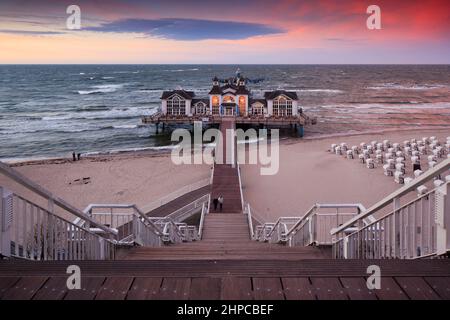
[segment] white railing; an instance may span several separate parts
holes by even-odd
[[[78,226],[67,220],[23,198],[0,187],[1,202],[0,209],[0,227],[1,241],[0,252],[3,256],[21,258],[31,260],[113,260],[115,255],[115,240],[107,238],[109,234],[100,235],[93,232],[88,228]]]
[[[203,206],[204,203],[208,202],[210,198],[210,194],[207,194],[199,198],[177,210],[167,216],[168,217],[177,222],[179,222],[184,220],[196,213],[200,211]]]
[[[36,258],[49,260],[74,258],[87,259],[113,259],[115,249],[113,243],[117,236],[117,232],[113,229],[98,223],[79,210],[58,197],[0,161],[0,174],[33,193],[33,202],[0,186],[0,254],[8,257],[12,255],[32,259]],[[100,229],[101,235],[94,234],[88,229],[69,222],[75,218],[84,219],[90,227]],[[33,240],[30,234],[36,234]],[[32,245],[27,244],[31,241]]]
[[[360,204],[315,204],[303,217],[281,217],[274,223],[265,223],[259,226],[255,230],[255,240],[273,243],[285,243],[291,246],[326,245],[332,245],[332,240],[330,232],[332,228],[335,228],[344,223],[365,208]],[[332,213],[328,212],[331,209],[336,211]],[[355,212],[347,212],[352,209]],[[320,211],[326,209],[326,212]]]
[[[240,194],[241,199],[242,211],[244,214],[245,208],[243,192],[243,188],[241,176],[241,172],[239,163],[237,163],[238,178],[239,182]]]
[[[211,196],[209,193],[208,197],[208,201],[205,203],[203,203],[202,208],[199,225],[198,232],[198,239],[201,240],[202,238],[204,225],[204,221],[207,214],[209,213],[211,200]]]
[[[259,230],[261,230],[260,226],[264,225],[264,219],[262,219],[260,215],[256,212],[254,208],[251,208],[250,204],[246,203],[244,207],[244,212],[247,216],[247,220],[249,228],[249,232],[251,239],[255,240],[258,238],[258,234]]]
[[[450,250],[450,213],[449,178],[438,187],[434,188],[434,182],[450,170],[450,160],[447,159],[380,201],[370,208],[330,232],[334,238],[333,250],[335,258],[352,258],[367,259],[390,258],[413,259],[445,254]],[[414,199],[402,204],[402,198],[411,197],[411,193],[417,193],[417,188],[428,184],[433,185],[430,192],[420,194]],[[383,216],[377,220],[365,226],[360,222],[369,215]],[[386,214],[381,211],[389,205],[393,205],[393,209]],[[353,232],[348,232],[348,228],[354,228]]]
[[[143,212],[148,213],[186,194],[211,184],[211,178],[209,177],[183,187],[153,202],[140,208]]]
[[[165,217],[147,217],[137,206],[127,204],[123,205],[119,204],[91,204],[85,210],[86,214],[99,221],[105,221],[112,224],[111,227],[117,230],[119,245],[132,244],[136,243],[145,246],[159,246],[164,243],[179,243],[179,242],[196,240],[196,228],[183,223],[177,222],[169,216]]]

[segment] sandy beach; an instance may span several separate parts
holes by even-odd
[[[13,167],[18,171],[59,197],[81,210],[91,203],[130,204],[135,204],[139,207],[143,207],[157,200],[186,186],[210,177],[210,165],[204,165],[189,166],[185,165],[176,165],[171,162],[169,154],[150,155],[142,154],[129,154],[104,157],[94,157],[75,162],[64,160],[55,160],[39,162]],[[20,195],[24,195],[39,203],[39,199],[28,191],[0,175],[0,185],[5,185]]]
[[[366,208],[401,186],[394,182],[393,178],[384,176],[380,166],[372,170],[368,169],[356,159],[348,160],[327,151],[332,143],[346,142],[350,146],[364,142],[388,140],[401,143],[406,139],[436,136],[443,141],[450,133],[450,129],[414,129],[416,130],[399,131],[304,139],[283,139],[280,145],[280,168],[278,174],[271,176],[261,176],[259,165],[243,165],[241,169],[245,201],[250,203],[254,211],[267,221],[273,221],[282,216],[301,216],[315,203],[362,203]],[[202,165],[176,165],[172,163],[169,153],[151,154],[139,153],[92,157],[75,162],[67,160],[47,160],[13,165],[16,170],[81,210],[91,203],[121,203],[136,204],[143,207],[183,187],[210,177],[210,166],[206,164]],[[19,186],[0,175],[0,184],[39,203],[40,200]]]
[[[316,203],[361,203],[367,208],[402,186],[394,182],[393,177],[386,177],[383,173],[383,169],[379,165],[374,169],[368,169],[356,159],[351,160],[328,152],[332,143],[346,142],[349,146],[358,145],[362,142],[369,143],[374,140],[381,141],[387,139],[391,141],[400,143],[411,138],[421,139],[423,137],[436,136],[443,142],[450,133],[450,129],[438,129],[426,130],[416,129],[414,130],[352,135],[318,139],[290,140],[280,145],[280,169],[277,175],[269,176],[260,176],[258,165],[242,165],[242,176],[245,201],[249,202],[254,210],[267,222],[273,221],[282,216],[301,216]],[[405,175],[412,175],[411,170]],[[424,165],[426,160],[421,160]]]

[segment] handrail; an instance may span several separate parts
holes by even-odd
[[[38,209],[39,209],[48,214],[50,214],[56,217],[60,220],[70,225],[83,230],[84,231],[94,236],[100,236],[89,229],[84,227],[85,226],[75,224],[75,223],[57,215],[49,211],[41,206],[36,204],[29,200],[25,199],[25,198],[14,193],[13,192],[14,197],[15,197],[23,201],[28,204],[33,206]],[[105,239],[106,241],[110,241],[110,239]]]
[[[168,215],[166,217],[169,217],[173,219],[176,219],[177,213],[185,211],[186,209],[194,204],[194,205],[199,202],[204,203],[210,199],[210,194],[206,194],[196,199],[182,207],[174,211]],[[193,206],[195,207],[190,210],[188,210],[188,212],[194,210],[198,208],[197,206]],[[175,217],[175,218],[173,217],[174,215]],[[166,218],[165,217],[161,217],[164,218]],[[203,201],[201,200],[204,199]]]
[[[257,228],[255,236],[256,240],[276,242],[286,242],[290,245],[295,245],[295,239],[298,235],[305,235],[305,231],[308,239],[306,246],[317,241],[323,244],[331,244],[331,239],[321,231],[319,239],[317,233],[317,218],[326,218],[326,221],[333,221],[334,217],[337,217],[335,223],[338,223],[340,217],[348,217],[349,213],[340,213],[338,209],[357,209],[358,213],[365,209],[362,204],[322,204],[316,203],[301,217],[280,217],[273,223],[265,223],[261,226]],[[336,214],[325,214],[318,212],[319,209],[337,209]],[[350,215],[356,215],[357,213],[353,213]],[[308,226],[308,230],[304,229]]]
[[[151,221],[136,205],[132,204],[89,204],[84,210],[85,214],[88,215],[92,210],[93,209],[103,208],[116,209],[132,209],[138,214],[140,218],[146,221],[151,227],[157,235],[162,236],[163,234],[162,230]]]
[[[50,206],[54,204],[76,216],[87,221],[92,225],[102,230],[107,234],[115,236],[118,235],[116,231],[103,225],[99,224],[94,220],[87,216],[81,211],[60,198],[52,194],[52,193],[10,167],[4,163],[0,161],[0,173],[2,173],[16,182],[37,194],[44,198],[48,201]],[[51,212],[53,210],[47,210]]]
[[[359,228],[355,231],[333,241],[333,253],[335,258],[366,258],[370,259],[389,258],[414,259],[423,258],[444,254],[449,251],[447,234],[448,224],[444,217],[447,212],[446,205],[450,184],[448,180],[443,184],[434,188],[430,191],[396,208],[370,224]],[[415,220],[417,216],[421,218]]]
[[[342,232],[346,229],[353,225],[358,221],[362,219],[366,218],[394,201],[394,199],[398,198],[414,190],[419,186],[443,172],[450,169],[450,159],[446,159],[410,182],[375,204],[374,205],[337,228],[331,229],[331,234],[335,235]]]
[[[147,213],[164,205],[188,193],[193,191],[204,187],[211,184],[211,179],[212,178],[208,177],[181,188],[165,196],[146,205],[141,207],[143,211]]]
[[[203,232],[204,224],[204,220],[207,213],[208,215],[210,207],[210,202],[211,194],[209,194],[208,197],[208,201],[205,206],[205,203],[203,203],[201,215],[199,225],[198,234],[198,238],[201,240]]]
[[[306,214],[299,218],[295,217],[281,217],[275,222],[273,230],[270,232],[269,237],[274,231],[276,226],[283,222],[283,220],[290,219],[299,219],[296,223],[288,232],[285,236],[289,236],[305,223],[306,223],[308,218],[312,216],[318,209],[323,208],[332,208],[341,209],[348,208],[346,209],[355,208],[360,211],[365,209],[363,205],[359,203],[355,204],[324,204],[316,203],[308,210]]]
[[[237,168],[239,184],[240,193],[241,201],[242,211],[244,214],[245,209],[244,200],[242,184],[241,174],[240,167],[239,163],[237,163]]]

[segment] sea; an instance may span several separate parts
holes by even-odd
[[[297,91],[304,113],[317,118],[317,125],[305,129],[306,136],[312,137],[328,134],[402,128],[450,126],[450,65],[444,65],[0,65],[0,160],[14,160],[71,156],[72,152],[86,154],[109,153],[138,150],[155,150],[171,148],[170,136],[166,134],[156,134],[154,126],[141,124],[141,116],[153,114],[160,108],[160,98],[162,91],[176,89],[194,90],[198,97],[206,97],[211,87],[211,79],[215,76],[224,79],[234,76],[238,67],[243,76],[247,77],[254,97],[262,96],[266,90],[283,89]]]

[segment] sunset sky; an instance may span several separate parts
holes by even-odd
[[[450,64],[450,0],[410,1],[362,0],[344,1],[310,0],[229,0],[225,1],[201,0],[133,0],[129,1],[115,0],[98,1],[94,0],[0,0],[0,64],[17,63],[175,63],[179,64],[216,63],[226,64],[265,63],[325,64],[356,63],[409,63]],[[367,15],[366,10],[370,4],[377,4],[381,9],[382,30],[369,30],[366,26]],[[67,7],[73,3],[81,8],[81,30],[70,30],[66,29]]]

